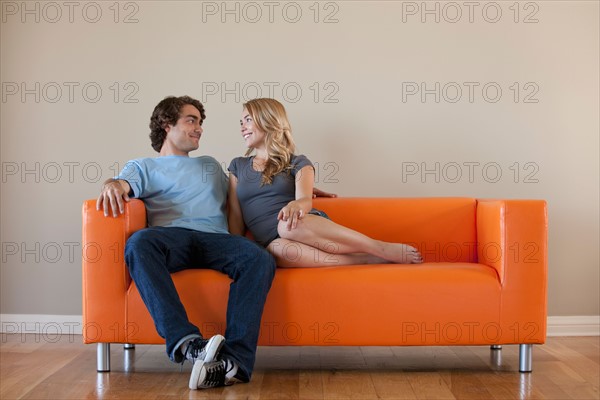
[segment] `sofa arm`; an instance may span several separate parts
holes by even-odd
[[[132,233],[146,226],[146,210],[143,202],[135,199],[125,204],[125,213],[117,217],[105,217],[102,211],[96,211],[96,200],[85,200],[82,211],[82,286],[83,302],[83,337],[85,343],[104,342],[126,342],[127,331],[125,311],[126,307],[126,294],[131,280],[124,259],[124,250],[126,241]]]
[[[478,200],[477,211],[477,243],[479,263],[488,265],[496,269],[502,289],[501,310],[502,325],[509,328],[502,331],[505,343],[544,343],[546,334],[547,300],[547,211],[546,202],[542,200]]]

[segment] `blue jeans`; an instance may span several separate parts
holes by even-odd
[[[233,281],[230,288],[226,319],[226,341],[220,354],[236,361],[239,367],[237,377],[244,381],[249,381],[253,370],[263,308],[274,276],[276,266],[273,258],[267,251],[245,237],[214,233],[208,233],[175,227],[150,227],[136,232],[128,239],[125,250],[125,259],[131,275],[139,290],[141,296],[153,319],[158,332],[166,341],[167,353],[172,361],[179,362],[184,358],[177,346],[181,339],[191,335],[201,335],[199,329],[189,321],[170,274],[179,271],[192,268],[214,269],[228,275]]]

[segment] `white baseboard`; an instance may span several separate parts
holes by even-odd
[[[600,336],[600,316],[549,316],[547,319],[547,336]]]
[[[48,315],[26,314],[0,314],[0,332],[10,334],[10,333],[23,334],[30,333],[50,337],[54,337],[61,334],[81,335],[82,331],[82,316],[78,315]],[[549,316],[547,320],[547,336],[600,336],[600,316]]]

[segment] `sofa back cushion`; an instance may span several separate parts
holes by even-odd
[[[325,211],[333,221],[379,240],[406,243],[417,247],[422,254],[425,262],[477,262],[476,235],[476,200],[472,198],[318,198],[313,200],[313,207]]]

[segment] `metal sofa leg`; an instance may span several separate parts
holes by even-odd
[[[519,344],[519,372],[532,372],[532,356],[533,344]]]
[[[110,372],[110,343],[97,343],[97,372]]]
[[[502,345],[491,345],[490,348],[490,361],[492,365],[496,368],[500,368],[502,365]]]
[[[125,343],[124,346],[124,350],[134,350],[135,348],[135,344],[127,343]]]

